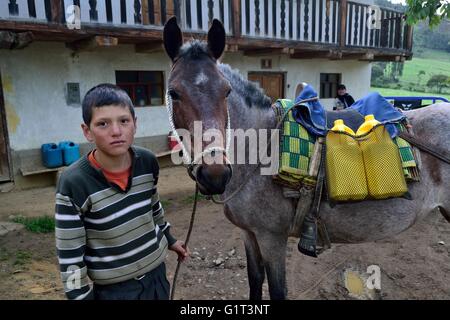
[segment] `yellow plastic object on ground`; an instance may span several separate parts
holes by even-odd
[[[345,132],[349,134],[354,136],[355,134],[353,130],[349,127],[345,125],[343,120],[342,119],[338,119],[334,121],[334,125],[331,131],[338,132]]]
[[[391,197],[398,197],[403,195],[408,191],[402,167],[402,164],[398,148],[390,137],[389,133],[383,125],[379,124],[372,128],[368,134],[358,137],[359,145],[363,155],[365,171],[368,187],[369,196],[376,199],[383,199]]]
[[[339,201],[353,201],[365,199],[368,195],[368,191],[362,151],[359,146],[358,141],[348,134],[340,132],[329,131],[326,137],[326,158],[327,184],[330,197],[334,200]]]
[[[381,123],[375,119],[373,114],[369,114],[365,116],[365,122],[362,124],[361,124],[356,133],[357,136],[362,135],[367,133],[374,127],[379,124]]]

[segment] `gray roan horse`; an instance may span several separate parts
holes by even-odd
[[[218,20],[214,20],[209,30],[207,42],[195,40],[183,45],[182,34],[174,17],[166,23],[164,30],[164,46],[173,63],[168,83],[168,94],[172,101],[174,127],[193,131],[193,121],[202,121],[203,129],[217,129],[225,136],[228,111],[232,129],[272,129],[276,127],[276,122],[269,98],[254,84],[247,81],[235,71],[217,61],[225,49],[225,33],[222,25]],[[244,231],[250,294],[250,299],[262,299],[262,285],[267,273],[270,299],[285,299],[287,294],[285,268],[287,241],[290,235],[298,238],[299,234],[290,234],[295,212],[295,202],[283,196],[282,188],[274,183],[270,175],[260,175],[259,170],[253,170],[255,164],[233,165],[233,175],[230,166],[223,164],[199,164],[194,174],[202,194],[222,194],[222,199],[227,197],[243,183],[249,173],[253,175],[239,192],[224,205],[224,213],[229,220]],[[322,218],[326,224],[332,243],[349,243],[368,242],[396,235],[410,227],[417,221],[438,208],[450,223],[450,166],[421,151],[421,182],[408,185],[412,200],[402,198],[341,204],[331,207],[328,202],[322,201],[320,210]],[[450,150],[450,104],[437,104],[405,113],[414,129],[415,135],[432,145],[438,146],[445,150]],[[202,153],[201,156],[220,156]]]

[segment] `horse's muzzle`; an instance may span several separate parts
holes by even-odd
[[[203,164],[199,164],[192,172],[192,178],[198,183],[200,192],[205,195],[214,195],[223,193],[232,176],[232,169],[230,164],[213,164],[209,165]]]

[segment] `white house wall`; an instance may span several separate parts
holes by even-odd
[[[84,52],[75,55],[61,43],[37,42],[22,50],[0,50],[0,71],[2,76],[10,144],[11,148],[16,151],[39,148],[44,143],[68,140],[78,143],[86,142],[80,128],[81,121],[81,105],[67,105],[65,94],[67,82],[80,82],[81,99],[92,86],[105,82],[116,83],[115,70],[146,70],[163,71],[166,82],[170,67],[170,61],[163,52],[148,54],[136,54],[133,45],[126,45],[98,50],[94,52]],[[342,81],[347,87],[350,94],[357,100],[368,93],[370,85],[371,64],[367,62],[352,61],[308,60],[294,60],[284,56],[273,56],[263,57],[272,59],[272,70],[260,70],[260,57],[249,57],[239,53],[226,53],[222,61],[238,69],[245,77],[252,71],[284,72],[286,76],[285,90],[287,98],[293,98],[297,84],[303,81],[312,84],[318,91],[320,84],[320,73],[342,73]],[[170,130],[165,106],[136,108],[138,123],[137,137],[166,135]],[[327,108],[331,107],[332,99],[323,99],[323,103]]]
[[[245,75],[252,71],[267,72],[282,72],[286,74],[285,81],[285,92],[286,98],[294,99],[297,85],[302,82],[306,82],[314,87],[319,94],[320,88],[320,73],[342,73],[342,81],[346,86],[349,93],[357,100],[366,95],[370,91],[371,64],[368,62],[345,60],[309,59],[291,59],[286,56],[251,57],[245,56],[239,53],[227,54],[223,59],[225,63],[229,63],[233,68],[237,68]],[[260,60],[264,58],[272,58],[272,69],[269,70],[260,68]],[[328,109],[332,108],[334,99],[321,99],[321,103]]]
[[[128,45],[104,49],[94,52],[85,52],[72,56],[72,51],[68,49],[62,43],[42,43],[34,43],[23,50],[16,50],[12,51],[0,50],[0,70],[3,82],[8,128],[11,148],[17,151],[38,148],[44,143],[68,140],[78,143],[86,142],[80,127],[82,120],[81,105],[67,105],[65,94],[67,82],[80,82],[81,100],[91,87],[104,82],[116,83],[115,70],[143,70],[164,71],[165,78],[169,71],[169,60],[163,52],[151,54],[137,54],[134,50],[134,46]],[[138,119],[138,128],[136,137],[142,137],[166,134],[170,131],[165,106],[155,107],[136,108],[136,115]]]

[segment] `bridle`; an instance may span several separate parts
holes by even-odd
[[[184,165],[186,165],[189,176],[197,183],[197,174],[199,166],[199,163],[205,155],[210,155],[214,157],[216,152],[223,153],[226,164],[230,171],[232,176],[233,169],[228,157],[231,144],[231,125],[229,108],[227,103],[226,109],[227,113],[226,136],[226,143],[225,148],[221,147],[214,147],[208,148],[202,151],[196,155],[194,154],[192,158],[189,151],[188,152],[183,142],[180,138],[176,130],[173,118],[173,102],[168,89],[166,92],[166,102],[170,126],[172,130],[173,136],[181,147],[182,156]]]

